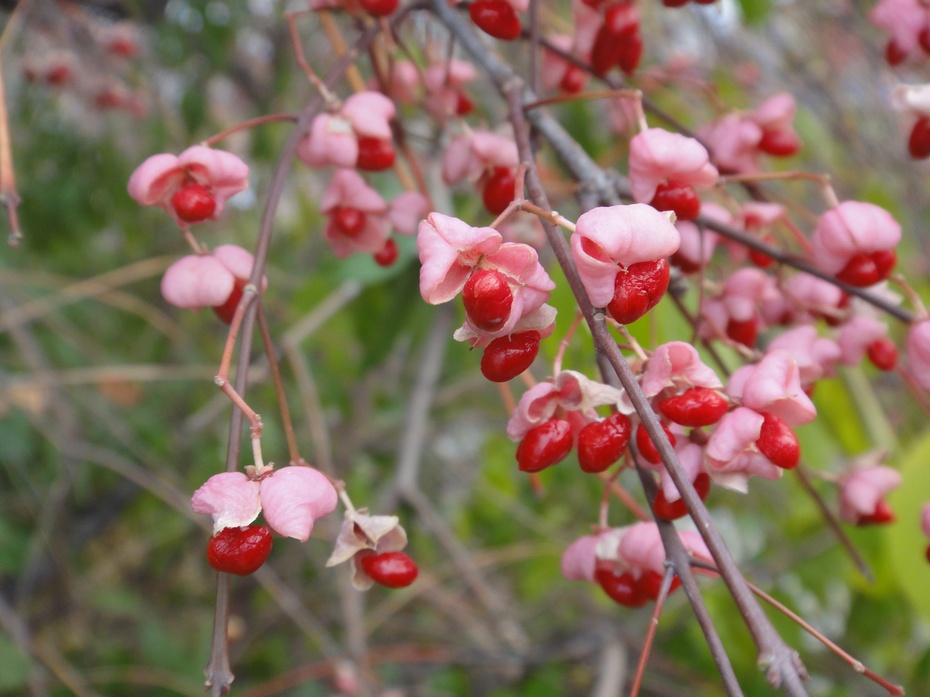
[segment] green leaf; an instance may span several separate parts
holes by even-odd
[[[740,5],[744,18],[748,24],[759,24],[766,18],[771,8],[771,0],[740,0]]]
[[[5,635],[0,634],[0,692],[13,694],[25,689],[28,681],[30,670],[29,661]]]

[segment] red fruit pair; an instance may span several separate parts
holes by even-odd
[[[664,399],[656,405],[660,413],[669,420],[680,425],[688,427],[700,427],[713,425],[718,422],[729,409],[729,405],[725,397],[715,390],[702,387],[693,387],[680,394]]]
[[[624,74],[631,75],[639,65],[644,45],[639,29],[638,18],[628,5],[616,5],[607,10],[604,23],[597,32],[591,54],[592,73],[600,77],[606,75],[614,66],[618,66]]]
[[[395,162],[396,154],[390,141],[371,137],[359,137],[358,142],[358,153],[356,165],[359,169],[366,171],[381,171],[390,168]]]
[[[666,498],[663,491],[660,488],[653,503],[653,511],[656,517],[666,521],[672,521],[685,516],[688,513],[687,508],[682,498],[669,502]],[[706,500],[710,490],[711,482],[710,476],[705,471],[698,474],[693,483],[696,491],[702,501]]]
[[[244,576],[254,573],[265,561],[269,555],[272,547],[271,529],[266,526],[253,525],[245,527],[234,527],[224,528],[210,538],[207,548],[207,558],[210,565],[218,571]]]
[[[515,40],[520,36],[522,29],[519,17],[513,7],[504,0],[476,0],[469,5],[469,14],[473,22],[483,31],[493,37],[503,40]]]
[[[606,308],[609,314],[620,324],[629,324],[643,316],[661,300],[669,284],[670,270],[668,262],[663,258],[655,261],[633,264],[625,270],[622,266],[615,279],[615,290],[613,298]]]
[[[635,438],[636,440],[636,445],[640,455],[648,462],[654,464],[658,464],[662,461],[660,455],[652,439],[641,422],[637,427]],[[660,424],[668,440],[673,447],[676,445],[676,438],[664,424]]]
[[[362,569],[372,580],[381,585],[391,588],[401,588],[411,585],[418,575],[418,568],[413,560],[407,555],[401,552],[386,552],[379,554],[369,554],[361,557],[360,562]]]
[[[657,600],[663,578],[661,574],[651,570],[643,572],[637,579],[630,571],[619,573],[607,568],[600,568],[595,570],[595,579],[607,595],[618,604],[632,608],[641,607],[651,600]],[[680,586],[680,580],[675,576],[668,592],[672,592]]]
[[[531,366],[539,351],[540,335],[538,331],[526,331],[493,340],[485,349],[481,361],[480,368],[482,373],[490,382],[506,382],[521,374]]]
[[[800,458],[800,447],[797,437],[789,425],[779,417],[769,413],[763,413],[764,420],[756,446],[762,454],[774,464],[784,469],[793,469],[798,465]]]
[[[854,256],[840,272],[836,274],[836,279],[853,287],[867,287],[886,279],[894,268],[897,260],[896,253],[893,249],[866,253],[861,253]]]
[[[673,180],[669,180],[663,183],[659,184],[650,205],[660,211],[673,211],[679,221],[688,221],[693,220],[699,215],[701,207],[700,200],[694,188],[689,184]]]
[[[579,464],[582,470],[589,473],[598,473],[607,469],[621,457],[627,446],[632,433],[632,425],[630,419],[622,413],[616,413],[601,421],[589,423],[579,432],[578,441],[578,456]]]
[[[478,269],[469,277],[464,286],[462,295],[467,316],[474,326],[486,332],[495,332],[502,328],[509,318],[513,302],[513,295],[507,278],[498,271],[490,269]]]
[[[216,210],[216,202],[212,195],[206,188],[195,182],[190,182],[178,189],[172,197],[170,202],[178,217],[183,221],[189,223],[201,222],[210,218]]]
[[[526,472],[537,472],[547,468],[561,461],[570,453],[573,443],[573,434],[571,425],[566,419],[553,418],[531,429],[527,432],[517,448],[516,457],[520,470]]]
[[[485,176],[482,197],[486,210],[493,215],[500,215],[514,199],[516,176],[515,171],[508,167],[494,167],[490,174]]]

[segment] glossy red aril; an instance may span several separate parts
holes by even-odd
[[[892,523],[896,521],[896,517],[893,511],[889,505],[884,499],[880,499],[876,505],[874,512],[872,514],[860,516],[856,521],[856,525],[860,526],[871,525],[878,525]]]
[[[379,265],[383,267],[391,266],[396,260],[399,254],[399,250],[396,242],[392,239],[388,239],[383,248],[378,252],[373,255],[374,261]]]
[[[758,333],[758,318],[754,316],[747,320],[741,321],[730,319],[727,324],[725,331],[727,337],[734,341],[750,348],[755,347]]]
[[[391,588],[400,588],[408,586],[414,582],[418,575],[418,568],[413,560],[404,553],[396,551],[377,554],[372,554],[362,557],[360,563],[363,570],[372,580],[381,585]]]
[[[885,59],[890,66],[896,66],[901,64],[907,57],[907,52],[893,39],[886,44],[885,53]]]
[[[789,157],[797,153],[801,148],[801,142],[795,131],[788,129],[773,129],[763,131],[763,135],[758,145],[759,150],[767,154],[777,157]]]
[[[668,286],[670,275],[670,266],[664,258],[655,261],[633,264],[627,269],[621,268],[615,279],[615,289],[614,296],[607,308],[608,313],[620,324],[630,324],[644,315],[662,299]]]
[[[357,209],[349,207],[338,207],[333,210],[332,215],[334,222],[341,232],[350,237],[354,237],[361,233],[364,228],[366,220],[365,214],[361,211]]]
[[[500,215],[514,199],[516,174],[510,167],[495,167],[485,181],[482,196],[485,207],[491,215]]]
[[[530,367],[538,354],[540,342],[540,333],[534,330],[497,338],[486,347],[482,356],[480,367],[482,374],[489,380],[493,382],[506,382],[521,374]]]
[[[923,27],[918,34],[918,43],[921,49],[926,53],[930,54],[930,24]]]
[[[568,65],[560,81],[559,85],[560,89],[569,94],[575,94],[580,92],[584,87],[587,81],[587,76],[584,70],[574,65]]]
[[[236,527],[224,528],[210,538],[207,548],[207,558],[210,565],[218,571],[244,576],[254,573],[265,561],[269,555],[272,547],[272,538],[270,529],[266,526],[253,525],[244,528]]]
[[[634,72],[638,66],[641,59],[644,46],[644,42],[640,33],[637,30],[623,41],[617,63],[623,73],[629,76]]]
[[[476,0],[469,5],[469,14],[475,25],[491,36],[503,40],[514,40],[519,37],[522,29],[519,17],[513,7],[504,0]]]
[[[231,324],[231,323],[243,294],[244,289],[247,282],[241,279],[236,279],[233,290],[225,302],[221,305],[212,308],[217,317],[226,324]]]
[[[836,274],[836,278],[840,281],[854,287],[867,287],[886,279],[894,268],[897,260],[896,253],[893,249],[873,252],[869,254],[863,253],[854,256],[840,272]]]
[[[646,570],[640,577],[637,582],[637,586],[641,594],[650,600],[657,601],[664,575],[653,570]],[[680,585],[680,579],[676,576],[672,578],[668,593],[674,592]]]
[[[691,185],[669,179],[666,183],[659,184],[650,205],[660,211],[674,211],[679,221],[693,220],[699,215],[701,207],[700,199]]]
[[[399,0],[359,0],[360,4],[365,11],[374,16],[379,17],[388,16],[394,12],[399,4]]]
[[[618,460],[622,455],[628,444],[632,430],[632,425],[630,419],[622,413],[616,413],[601,421],[588,423],[579,433],[578,440],[578,461],[582,470],[589,473],[598,473],[604,471]]]
[[[666,7],[673,8],[683,7],[691,1],[689,0],[662,0],[662,4]]]
[[[794,469],[800,461],[800,445],[794,432],[790,426],[780,418],[770,413],[763,413],[764,421],[761,428],[760,437],[755,443],[760,452],[774,464],[785,469]]]
[[[636,439],[636,445],[640,455],[648,462],[653,464],[657,464],[661,462],[661,457],[656,447],[644,426],[641,422],[637,428],[635,437]],[[670,444],[674,447],[676,444],[676,438],[664,424],[660,424]]]
[[[459,92],[457,95],[456,110],[456,115],[461,116],[466,116],[472,112],[474,108],[474,102],[463,92]]]
[[[395,163],[396,153],[390,141],[369,137],[359,137],[358,142],[358,154],[356,166],[360,169],[366,171],[381,171],[389,168]]]
[[[171,198],[171,204],[179,218],[184,222],[193,223],[204,221],[212,216],[216,208],[216,202],[212,195],[202,185],[192,182],[179,189]]]
[[[468,278],[463,289],[463,302],[470,322],[483,331],[494,332],[502,328],[509,317],[513,301],[513,295],[506,277],[498,271],[489,269],[478,269]]]
[[[775,262],[774,258],[763,252],[755,249],[749,248],[749,258],[752,263],[758,267],[764,269],[770,267]],[[774,241],[770,235],[767,235],[762,238],[763,243],[764,242],[771,245]]]
[[[911,131],[908,142],[908,149],[910,156],[914,159],[923,159],[930,156],[930,117],[925,116],[921,116],[915,123]]]
[[[698,427],[707,426],[717,423],[729,409],[729,405],[725,397],[715,390],[703,387],[692,387],[682,393],[663,400],[657,405],[661,414],[671,421],[680,425],[690,427]]]
[[[573,443],[573,435],[570,423],[564,419],[554,418],[529,430],[517,448],[516,457],[520,470],[526,472],[538,472],[559,462],[567,456],[571,450]]]
[[[898,357],[898,351],[894,342],[889,337],[883,337],[874,341],[867,346],[867,356],[876,368],[883,371],[890,371],[894,369],[897,363]]]
[[[601,568],[595,570],[595,578],[597,582],[608,596],[617,603],[624,606],[633,608],[645,605],[649,599],[639,586],[636,580],[630,572],[617,573],[609,569]]]
[[[656,517],[666,521],[672,521],[685,516],[688,511],[683,499],[682,498],[669,502],[666,498],[662,489],[660,488],[653,503],[653,511]],[[708,474],[704,472],[700,472],[693,482],[694,487],[699,496],[702,501],[706,500],[710,490],[711,480]]]

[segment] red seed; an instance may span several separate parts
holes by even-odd
[[[661,458],[657,449],[647,431],[641,422],[636,429],[636,445],[640,455],[648,462],[653,464],[657,464],[661,462]],[[663,423],[661,424],[667,438],[673,447],[676,445],[676,438]]]
[[[366,221],[366,214],[357,209],[349,207],[336,207],[332,212],[332,217],[335,224],[342,233],[350,237],[355,237],[363,231]]]
[[[615,280],[615,291],[614,296],[607,308],[608,313],[620,324],[629,324],[641,317],[654,307],[663,297],[668,286],[670,275],[669,263],[664,259],[633,264],[627,269],[621,268]]]
[[[480,368],[483,375],[492,382],[506,382],[521,374],[531,366],[539,351],[540,335],[538,331],[526,331],[495,339],[485,348],[482,356]]]
[[[867,348],[867,355],[869,359],[878,369],[886,372],[894,369],[897,363],[898,357],[898,351],[894,342],[889,337],[884,337],[876,340],[869,344]]]
[[[380,17],[388,16],[394,12],[399,4],[398,0],[360,0],[360,4],[364,10],[373,16]]]
[[[498,271],[489,269],[478,269],[468,278],[463,289],[463,301],[469,320],[478,328],[487,332],[494,332],[502,328],[509,318],[513,302],[513,295],[506,277]]]
[[[729,405],[725,397],[715,390],[703,387],[692,387],[681,394],[667,398],[657,404],[660,413],[672,422],[689,427],[698,427],[707,426],[717,423],[729,409]]]
[[[915,122],[910,134],[908,144],[908,149],[910,156],[914,159],[923,159],[930,156],[930,119],[926,116],[922,116]]]
[[[630,419],[622,413],[616,413],[601,421],[589,423],[580,432],[578,438],[578,461],[582,470],[589,473],[596,473],[604,471],[618,460],[622,455],[628,444],[632,430],[632,425]]]
[[[633,608],[645,605],[649,599],[630,572],[616,573],[609,569],[596,569],[594,578],[608,596],[617,603],[624,606]]]
[[[266,526],[253,525],[246,527],[231,527],[223,529],[210,538],[207,548],[207,558],[210,565],[216,570],[242,576],[250,575],[260,568],[270,554],[272,543],[271,530]]]
[[[377,583],[390,588],[399,588],[408,586],[414,582],[418,575],[418,568],[413,560],[404,553],[398,551],[362,556],[360,562],[363,571]]]
[[[835,277],[840,281],[854,287],[867,287],[886,279],[890,274],[896,264],[897,259],[895,250],[879,250],[871,253],[860,253],[851,258],[847,264]]]
[[[564,419],[554,418],[529,430],[517,448],[516,457],[520,470],[526,472],[538,472],[563,460],[570,453],[573,443],[573,435],[570,423]]]
[[[391,238],[389,238],[382,249],[373,255],[375,262],[382,267],[387,267],[392,265],[396,260],[399,254],[399,250],[395,241]]]
[[[482,198],[486,209],[493,215],[500,215],[514,199],[515,187],[515,173],[510,167],[495,167],[485,182],[482,194]]]
[[[760,452],[774,464],[785,469],[794,469],[800,461],[800,445],[794,432],[789,425],[780,418],[770,413],[763,413],[764,421],[761,428],[760,437],[755,443]]]
[[[469,5],[469,14],[475,25],[491,36],[503,40],[514,40],[519,37],[522,29],[519,17],[513,7],[504,0],[477,0]]]
[[[395,162],[396,154],[390,141],[371,137],[359,137],[358,142],[358,154],[356,166],[360,169],[366,171],[381,171],[390,168]]]
[[[700,214],[701,204],[695,190],[692,185],[672,180],[659,184],[650,205],[660,211],[674,211],[679,221],[687,221],[695,219]]]
[[[216,202],[212,195],[202,185],[192,182],[181,188],[173,195],[170,202],[178,217],[184,222],[193,223],[204,221],[212,216],[216,208]]]
[[[859,526],[888,524],[896,521],[896,517],[893,511],[889,505],[884,499],[880,499],[877,504],[873,513],[868,515],[860,516],[856,523]]]
[[[685,516],[688,512],[684,500],[680,498],[674,501],[670,502],[666,499],[662,489],[660,488],[653,503],[653,511],[656,517],[666,521],[672,521]],[[709,493],[711,483],[710,476],[704,472],[700,472],[693,482],[696,491],[702,501],[706,500]]]

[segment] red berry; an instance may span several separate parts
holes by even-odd
[[[894,268],[897,260],[896,253],[893,249],[873,252],[871,254],[861,253],[854,256],[840,272],[836,274],[836,278],[840,281],[854,287],[867,287],[886,279]]]
[[[604,15],[604,28],[613,36],[619,38],[627,38],[638,32],[639,26],[639,15],[631,3],[625,3],[614,4],[607,8]]]
[[[394,12],[399,4],[397,0],[360,0],[360,4],[365,11],[374,16],[379,17],[388,16]]]
[[[113,55],[126,58],[133,58],[138,52],[138,46],[135,41],[127,37],[114,37],[107,46],[107,50]]]
[[[874,512],[869,515],[860,516],[856,522],[857,526],[874,525],[878,525],[892,523],[896,521],[896,517],[893,511],[889,505],[884,499],[880,499],[876,505]]]
[[[889,337],[883,337],[874,341],[867,346],[867,355],[870,361],[879,369],[886,372],[894,369],[897,363],[898,357],[898,351],[894,342]]]
[[[707,426],[717,423],[729,409],[728,402],[718,391],[703,387],[692,387],[681,394],[667,398],[657,404],[658,408],[661,414],[671,421],[680,425],[690,427],[698,427]]]
[[[662,4],[666,7],[672,8],[676,8],[685,6],[691,0],[662,0]]]
[[[538,472],[559,462],[567,456],[571,450],[573,443],[573,435],[570,423],[566,419],[553,418],[529,430],[517,448],[516,457],[520,470],[526,472]]]
[[[631,435],[632,425],[630,419],[622,413],[615,413],[601,421],[588,423],[580,432],[578,438],[578,461],[582,470],[589,473],[598,473],[604,471],[620,458],[627,446]]]
[[[926,116],[921,116],[916,122],[912,128],[909,138],[908,145],[908,149],[910,156],[914,159],[923,159],[930,156],[930,119]]]
[[[540,341],[540,334],[536,331],[526,331],[495,339],[485,348],[482,357],[480,367],[482,374],[489,380],[493,382],[505,382],[521,374],[531,366],[538,353]]]
[[[581,91],[584,87],[587,81],[587,75],[584,70],[574,65],[568,65],[559,84],[560,89],[569,94],[575,94]]]
[[[767,254],[755,249],[749,249],[749,257],[753,264],[760,268],[764,269],[769,267],[774,263],[775,259]],[[762,241],[771,244],[773,241],[771,235],[767,235],[762,238]]]
[[[47,70],[45,76],[45,80],[49,85],[60,86],[70,82],[72,78],[72,72],[69,66],[65,63],[58,63]]]
[[[361,557],[360,563],[363,571],[377,583],[390,588],[399,588],[409,586],[418,577],[418,568],[413,560],[407,555],[401,552],[396,551],[377,554],[372,554]]]
[[[208,190],[199,184],[191,182],[178,190],[172,197],[170,202],[178,217],[183,221],[189,223],[201,222],[209,218],[214,214],[216,207],[215,200]]]
[[[794,432],[789,425],[780,418],[770,413],[763,413],[764,419],[759,438],[756,442],[759,451],[774,464],[785,469],[794,469],[800,461],[800,445]]]
[[[612,67],[618,64],[621,50],[621,39],[612,34],[606,25],[602,25],[596,35],[591,54],[591,70],[594,75],[602,77],[610,71]]]
[[[678,250],[669,259],[670,264],[677,267],[683,273],[687,274],[699,271],[702,267],[701,263],[697,263],[686,257]]]
[[[643,40],[641,34],[637,31],[622,41],[617,63],[623,73],[630,76],[637,68],[641,59],[644,46]]]
[[[382,267],[387,267],[392,265],[397,259],[399,252],[396,242],[391,238],[389,238],[382,249],[373,255],[375,262]]]
[[[636,445],[640,455],[648,462],[653,464],[657,464],[661,462],[661,458],[657,449],[647,431],[641,422],[636,429]],[[667,438],[673,447],[676,445],[676,438],[663,423],[661,424]]]
[[[366,171],[380,171],[390,168],[394,163],[396,155],[390,141],[371,137],[359,137],[358,142],[358,154],[356,166],[360,169]]]
[[[930,25],[927,25],[922,28],[918,34],[918,43],[924,52],[930,54]]]
[[[496,270],[478,269],[468,278],[463,289],[463,301],[468,318],[475,327],[487,332],[493,332],[502,328],[510,316],[513,300],[513,295],[506,277]]]
[[[522,29],[519,17],[513,7],[504,0],[476,0],[469,5],[469,14],[473,22],[486,33],[501,40],[514,40],[519,37]]]
[[[758,333],[758,318],[754,316],[747,321],[739,321],[730,319],[727,324],[725,332],[727,336],[732,340],[750,348],[755,346]]]
[[[694,0],[696,4],[707,5],[713,4],[718,0]]]
[[[770,155],[778,157],[789,157],[797,153],[801,148],[801,141],[795,132],[790,129],[777,129],[765,130],[758,145],[759,150]]]
[[[657,600],[664,575],[653,570],[649,570],[644,572],[637,581],[637,587],[640,593],[650,600]],[[676,575],[670,584],[669,593],[674,592],[680,585],[680,580]]]
[[[341,206],[333,209],[332,213],[333,221],[342,233],[350,237],[356,237],[364,229],[366,221],[366,214],[359,210],[354,208]]]
[[[495,167],[485,181],[482,196],[485,207],[491,215],[500,215],[514,199],[515,187],[515,173],[510,167]]]
[[[668,286],[670,275],[670,266],[664,258],[655,261],[633,264],[626,270],[621,268],[615,280],[615,291],[614,296],[607,308],[608,313],[620,324],[629,324],[643,316],[661,300]]]
[[[661,211],[674,211],[679,221],[686,221],[695,219],[699,214],[701,206],[700,201],[692,185],[670,180],[659,185],[650,205]]]
[[[885,59],[890,66],[896,66],[901,64],[907,57],[907,52],[892,38],[887,44],[885,50]]]
[[[265,561],[271,552],[272,538],[270,529],[266,526],[253,525],[244,528],[236,527],[224,528],[210,538],[207,549],[207,558],[210,565],[218,571],[244,576],[254,573]]]
[[[458,92],[455,113],[459,116],[465,116],[472,112],[474,108],[474,104],[470,98],[463,92]]]
[[[212,308],[214,312],[220,320],[226,324],[231,324],[233,318],[236,310],[242,297],[244,288],[246,284],[245,280],[236,279],[233,290],[225,302],[221,305]]]
[[[687,508],[682,498],[669,502],[665,497],[663,490],[660,489],[653,503],[653,511],[656,517],[666,521],[672,521],[685,516],[688,513]],[[710,476],[704,472],[700,472],[693,482],[696,491],[702,501],[706,499],[709,493],[711,483]]]
[[[608,596],[617,603],[624,606],[633,608],[645,605],[648,601],[648,597],[642,590],[636,580],[630,572],[616,573],[609,569],[600,568],[595,570],[595,578],[597,582]]]

